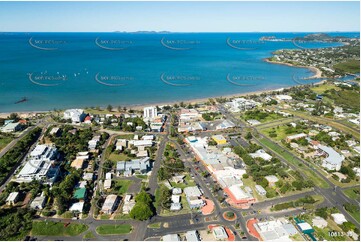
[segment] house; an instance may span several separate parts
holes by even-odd
[[[44,196],[37,196],[39,197],[35,197],[33,201],[31,202],[30,207],[33,209],[43,209],[46,203],[46,197]]]
[[[76,212],[80,212],[80,214],[83,210],[84,205],[84,201],[80,201],[80,202],[73,203],[69,209],[69,211]]]
[[[223,135],[213,135],[212,138],[218,145],[223,145],[227,143],[227,141]]]
[[[212,232],[215,238],[215,240],[223,240],[228,239],[228,235],[226,231],[223,226],[217,226],[219,227],[214,227],[212,230]]]
[[[286,137],[286,140],[288,143],[294,140],[297,140],[302,138],[306,138],[308,136],[304,133],[299,133],[301,134],[297,134],[289,136]]]
[[[253,158],[260,158],[266,161],[270,161],[272,158],[272,156],[267,153],[262,149],[257,150],[255,153],[250,153],[249,155]]]
[[[169,234],[162,236],[162,240],[165,241],[180,241],[180,239],[178,235],[179,234]]]
[[[113,213],[116,209],[118,205],[119,201],[119,197],[116,195],[112,195],[114,194],[107,196],[105,201],[102,207],[101,212],[106,213],[104,214],[109,214]]]
[[[77,199],[81,201],[85,200],[87,193],[87,192],[86,188],[77,188],[74,193],[73,198]]]
[[[73,122],[71,123],[79,123],[83,122],[86,116],[86,115],[82,109],[69,109],[64,111],[64,115],[63,118],[65,119],[69,119]]]
[[[54,129],[53,127],[49,133],[51,135],[58,136],[60,132],[60,128],[58,127],[54,127]]]
[[[197,230],[190,230],[192,231],[187,231],[185,237],[186,235],[186,241],[200,241],[199,235]]]
[[[6,200],[6,204],[10,206],[11,205],[16,205],[14,204],[18,201],[19,197],[19,192],[11,192],[7,198]]]
[[[258,125],[262,123],[261,122],[257,120],[253,119],[250,119],[246,121],[252,126]]]
[[[321,229],[327,227],[328,223],[327,222],[324,218],[317,216],[313,218],[312,221],[312,225],[316,227],[321,228]]]
[[[184,188],[184,192],[187,198],[188,197],[200,197],[202,194],[200,190],[197,186],[191,186],[193,187],[188,187]]]
[[[170,211],[180,211],[182,208],[181,203],[171,203]]]
[[[300,222],[302,223],[297,223],[297,226],[303,233],[308,234],[314,232],[314,230],[310,224],[306,222]]]
[[[132,200],[132,195],[128,194],[126,195],[125,195],[124,199],[124,203],[122,208],[123,214],[129,214],[129,213],[135,205],[135,202],[133,198]]]
[[[184,181],[184,177],[186,176],[182,175],[176,175],[178,176],[173,176],[172,179],[173,182],[178,183],[183,183]]]
[[[292,100],[292,97],[288,95],[275,95],[275,99],[279,101],[287,101]]]
[[[144,174],[145,173],[147,173],[151,168],[150,158],[149,157],[145,157],[145,158],[128,161],[121,161],[117,162],[117,169],[116,167],[117,172],[122,173],[125,175],[127,174],[131,175],[134,171],[138,171]]]
[[[279,180],[275,175],[267,175],[269,176],[265,176],[265,178],[268,182],[270,187],[274,187],[276,182],[280,181]]]
[[[173,196],[174,195],[178,195],[182,194],[182,189],[180,188],[173,188],[172,191]]]
[[[335,222],[336,224],[340,225],[347,221],[345,217],[342,213],[333,213],[335,214],[331,214],[331,216]]]
[[[153,141],[151,140],[134,140],[133,143],[134,146],[137,147],[142,146],[146,147],[150,147],[153,146]]]
[[[87,172],[89,173],[84,173],[83,176],[83,180],[89,181],[93,180],[94,174],[92,173]]]
[[[180,203],[180,199],[181,199],[180,195],[172,195],[171,197],[171,201],[174,203]]]
[[[103,184],[104,189],[110,189],[112,184],[112,183],[111,179],[107,179],[105,180],[104,181],[104,186]]]
[[[267,193],[265,189],[261,186],[259,185],[255,185],[255,188],[258,194],[262,196],[265,196]]]

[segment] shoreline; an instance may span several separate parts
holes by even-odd
[[[323,74],[321,70],[315,67],[309,66],[294,65],[289,63],[287,63],[276,61],[272,61],[267,58],[265,58],[262,60],[268,63],[275,64],[284,65],[292,67],[301,68],[306,68],[313,72],[314,74],[313,76],[305,78],[306,79],[312,79],[323,78],[322,75]]]
[[[144,107],[153,106],[167,106],[167,105],[171,106],[175,104],[179,104],[180,102],[184,102],[185,104],[189,104],[202,103],[206,102],[210,99],[223,98],[232,98],[247,97],[253,95],[257,95],[270,93],[284,90],[285,89],[293,87],[298,87],[307,85],[311,84],[300,84],[296,85],[287,87],[274,88],[263,90],[249,92],[232,94],[220,96],[213,96],[202,98],[193,99],[179,100],[164,102],[148,103],[142,104],[128,105],[122,106],[127,108],[127,111],[131,109],[137,111],[143,110]],[[35,115],[44,113],[53,112],[53,110],[46,111],[34,111],[4,112],[0,113],[0,118],[6,118],[12,113],[16,113],[22,118],[30,117]],[[326,79],[312,84],[315,85],[320,85],[327,81]],[[112,113],[120,113],[113,107]],[[75,108],[85,109],[85,107],[72,107]],[[102,109],[106,109],[106,107],[101,107]],[[61,111],[66,109],[57,109]]]

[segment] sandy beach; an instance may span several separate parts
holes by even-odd
[[[275,64],[287,65],[288,66],[302,68],[306,68],[313,72],[315,74],[312,76],[304,79],[311,79],[322,78],[322,71],[319,69],[315,67],[305,66],[294,65],[289,63],[280,62],[276,61],[270,61],[269,59],[265,58],[264,61],[268,63]]]

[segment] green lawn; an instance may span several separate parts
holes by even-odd
[[[350,60],[334,65],[334,69],[337,71],[344,73],[359,73],[360,71],[360,61],[358,60]]]
[[[32,235],[54,236],[76,236],[84,232],[88,229],[88,226],[84,224],[76,223],[72,223],[70,224],[66,227],[64,227],[64,223],[60,222],[44,221],[40,222],[33,222],[32,231]]]
[[[124,139],[131,140],[135,137],[134,136],[133,134],[125,134],[123,135],[119,135],[115,138],[118,139]]]
[[[142,179],[146,179],[149,177],[146,175],[141,175],[140,174],[136,175],[137,178]]]
[[[345,195],[352,199],[360,200],[360,188],[356,188],[358,187],[354,188],[350,188],[343,191]]]
[[[0,152],[5,146],[6,148],[6,145],[10,143],[13,139],[12,137],[2,136],[0,136]]]
[[[112,235],[127,234],[131,232],[132,230],[132,226],[128,224],[104,224],[106,225],[101,225],[96,228],[96,232],[101,235]]]
[[[266,146],[282,157],[290,163],[294,165],[300,169],[300,171],[304,173],[307,177],[313,181],[315,185],[323,188],[327,188],[330,186],[313,171],[302,163],[296,160],[292,155],[287,152],[283,150],[287,148],[282,149],[271,141],[267,139],[261,139],[259,140],[262,144],[262,145]]]
[[[360,222],[360,211],[358,210],[359,211],[355,211],[351,213],[352,212],[347,211],[353,218],[359,222]]]
[[[122,153],[118,154],[117,154],[113,152],[112,152],[107,159],[113,162],[124,161],[128,159],[129,157],[126,155]]]
[[[161,228],[161,223],[159,222],[157,223],[150,224],[149,223],[148,228],[152,228],[156,229]]]
[[[95,237],[95,235],[90,231],[86,233],[83,237],[83,239],[94,239]]]
[[[115,192],[118,193],[118,195],[122,195],[126,193],[127,192],[129,187],[133,182],[134,181],[128,180],[116,180],[113,189],[111,190]]]
[[[184,179],[186,183],[179,183],[171,182],[171,185],[176,188],[179,188],[184,189],[186,187],[190,186],[194,186],[196,185],[194,181],[190,176],[191,175],[187,174]]]
[[[317,85],[313,87],[311,87],[311,90],[317,93],[318,94],[323,94],[325,91],[333,89],[338,90],[339,90],[341,89],[333,84],[327,83],[324,84],[318,85]]]

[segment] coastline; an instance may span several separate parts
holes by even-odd
[[[219,96],[212,96],[203,98],[193,99],[179,100],[164,102],[153,103],[149,103],[130,105],[126,105],[127,110],[131,109],[137,111],[141,111],[144,107],[153,106],[162,106],[178,104],[183,101],[185,104],[206,103],[209,99],[224,98],[232,98],[247,97],[253,95],[257,95],[270,93],[284,90],[286,88],[291,88],[289,87],[281,87],[275,89],[275,88],[263,90],[241,93]],[[0,118],[4,118],[8,117],[12,113],[16,113],[22,118],[30,117],[39,114],[45,113],[52,112],[52,109],[47,111],[34,111],[6,112],[0,113]],[[313,83],[313,85],[320,85],[327,81],[326,79],[318,81],[320,82]],[[310,84],[303,84],[299,85],[291,86],[292,87],[297,87],[304,86]],[[112,113],[119,113],[114,107]],[[85,107],[73,107],[78,108],[85,109]],[[104,109],[107,107],[102,107],[100,108]],[[63,110],[62,108],[58,110]]]
[[[287,63],[276,61],[272,61],[267,58],[266,58],[262,60],[268,63],[275,64],[277,64],[284,65],[292,67],[302,68],[306,68],[313,72],[315,74],[312,76],[304,79],[311,79],[322,78],[322,74],[323,74],[321,70],[315,67],[307,66],[294,65],[289,63]]]

